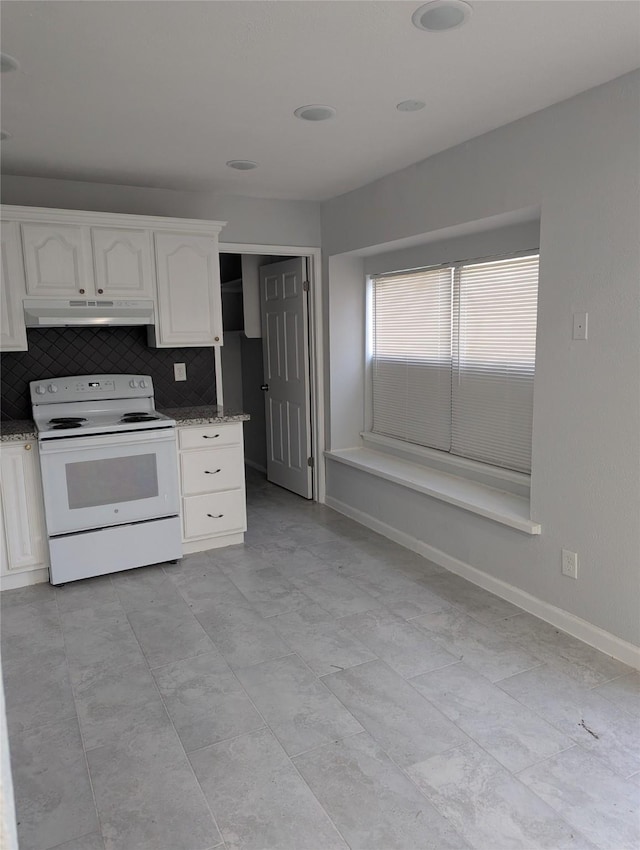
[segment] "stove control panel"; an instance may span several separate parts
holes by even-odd
[[[147,375],[93,375],[91,376],[75,376],[50,379],[50,382],[31,382],[30,386],[32,403],[37,404],[81,401],[93,401],[104,399],[153,398],[153,385],[152,378]]]

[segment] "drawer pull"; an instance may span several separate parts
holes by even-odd
[[[216,435],[203,435],[203,438],[206,439],[212,439],[217,438],[221,435],[218,434],[214,434]]]
[[[211,518],[222,518],[224,515],[225,514],[213,515],[209,513],[206,515]]]
[[[205,474],[216,474],[220,472],[221,470],[222,469],[217,469],[213,471],[204,470]]]

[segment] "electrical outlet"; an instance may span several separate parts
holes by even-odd
[[[578,567],[578,554],[562,548],[562,574],[570,578],[577,579]]]
[[[186,363],[174,363],[174,379],[176,382],[181,381],[187,381],[186,368]]]
[[[573,314],[573,331],[572,338],[575,340],[587,340],[588,330],[588,313],[584,312],[577,312]]]

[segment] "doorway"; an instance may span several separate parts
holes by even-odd
[[[301,495],[319,501],[324,501],[324,469],[318,458],[322,458],[324,423],[320,401],[323,389],[321,362],[321,325],[319,281],[319,249],[284,248],[273,246],[249,246],[224,243],[220,245],[220,259],[224,330],[224,345],[219,353],[218,385],[222,388],[225,410],[243,410],[252,417],[245,425],[245,460],[248,467],[256,469],[275,483]],[[278,341],[274,339],[274,329],[281,318],[280,329],[297,321],[304,358],[301,364],[306,380],[306,415],[308,423],[300,423],[308,439],[307,444],[299,444],[292,423],[297,422],[296,399],[277,399],[283,387],[273,380],[273,356],[269,357],[267,336],[271,335],[272,351],[278,350]],[[287,290],[286,317],[283,306],[274,300],[278,278]],[[304,286],[304,312],[293,316],[300,293],[294,288]],[[265,319],[265,273],[269,278],[270,298],[269,317]],[[285,457],[298,457],[293,469],[281,460]],[[292,267],[301,269],[296,281],[289,266],[296,257]],[[292,446],[282,445],[283,431],[285,442],[293,434]],[[265,320],[271,329],[264,335]],[[293,348],[289,331],[289,352]],[[271,367],[272,380],[267,379]],[[261,268],[263,279],[260,285]]]

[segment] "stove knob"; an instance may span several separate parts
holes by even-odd
[[[46,388],[42,385],[38,385],[35,389],[35,391],[38,395],[42,395],[46,392]]]
[[[137,386],[137,382],[133,379],[129,381],[129,386],[132,388],[136,388]]]
[[[56,385],[50,384],[47,388],[49,393],[55,393],[58,391],[58,387]]]
[[[147,387],[147,385],[146,381],[142,380],[139,385],[141,389],[142,387],[143,389]]]

